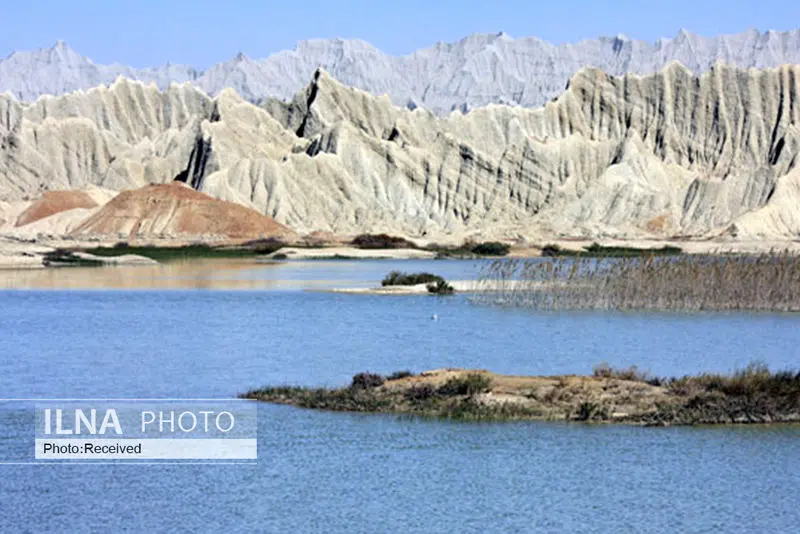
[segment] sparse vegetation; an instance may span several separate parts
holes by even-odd
[[[611,368],[606,362],[602,362],[593,368],[593,376],[604,378],[616,378],[622,380],[629,380],[634,381],[647,382],[653,379],[649,372],[640,371],[636,365],[625,368]]]
[[[448,283],[444,280],[440,280],[426,286],[429,293],[437,295],[451,295],[455,293],[454,288]]]
[[[381,285],[384,286],[393,286],[426,284],[433,283],[444,282],[444,279],[440,276],[429,273],[416,273],[410,274],[397,271],[392,271],[382,280]]]
[[[173,247],[145,246],[131,246],[124,242],[117,243],[112,247],[99,247],[80,250],[97,256],[112,257],[129,254],[144,256],[161,262],[201,258],[233,258],[252,257],[257,255],[268,254],[281,249],[285,244],[278,240],[270,239],[249,242],[243,245],[232,247],[217,247],[205,244],[196,244]]]
[[[579,421],[593,421],[597,420],[602,421],[607,420],[609,416],[607,407],[595,402],[585,401],[579,404],[578,409],[574,416],[570,418]]]
[[[491,380],[488,376],[478,373],[469,373],[463,376],[454,377],[447,380],[437,391],[440,395],[447,396],[451,396],[466,395],[471,396],[488,390],[491,384]]]
[[[504,243],[498,242],[483,242],[472,246],[470,250],[476,255],[487,256],[506,256],[510,250],[510,246]]]
[[[407,400],[413,403],[417,403],[429,401],[437,395],[437,388],[431,384],[423,383],[425,384],[415,385],[406,390],[404,395]]]
[[[541,250],[541,256],[546,257],[556,257],[562,255],[562,249],[557,245],[553,244],[549,244],[544,246]]]
[[[459,246],[446,246],[431,244],[426,249],[437,253],[437,258],[441,259],[450,258],[474,258],[484,256],[506,256],[510,251],[510,245],[498,242],[490,242],[474,243],[466,242]]]
[[[52,267],[95,267],[104,265],[101,261],[83,258],[76,256],[73,251],[62,249],[57,249],[57,250],[45,253],[42,261],[45,266]]]
[[[634,258],[575,258],[495,260],[482,270],[479,279],[492,283],[499,291],[480,295],[475,301],[497,305],[526,307],[545,310],[563,309],[709,311],[747,310],[800,311],[800,257],[785,253],[776,254],[721,256],[682,256]]]
[[[468,420],[542,419],[593,422],[614,422],[648,425],[738,424],[747,423],[800,422],[800,371],[771,372],[764,364],[752,364],[745,369],[729,374],[706,374],[676,378],[654,378],[633,368],[616,370],[606,365],[597,366],[593,376],[519,377],[492,375],[484,371],[442,371],[413,376],[402,372],[391,375],[403,377],[386,379],[373,373],[358,373],[347,387],[330,389],[281,386],[252,390],[240,396],[246,398],[310,408],[344,411],[400,413]]]
[[[353,239],[351,243],[353,246],[362,249],[384,249],[417,248],[416,244],[404,238],[385,234],[361,234]]]
[[[386,379],[387,381],[398,380],[414,376],[414,373],[408,370],[399,370],[401,371],[396,371],[387,376]]]
[[[720,423],[766,423],[778,421],[800,421],[800,371],[787,370],[772,372],[763,363],[752,363],[745,368],[730,374],[708,374],[660,379],[673,400],[662,405],[657,412],[643,416],[642,421],[649,424],[697,424]]]
[[[366,372],[362,372],[353,376],[351,388],[360,389],[366,389],[380,387],[385,383],[384,377],[378,374]]]
[[[648,248],[613,246],[603,246],[596,243],[593,244],[580,250],[574,250],[564,249],[554,244],[548,244],[543,247],[541,253],[542,257],[606,257],[611,258],[659,256],[679,255],[684,252],[678,247],[665,245],[657,248]]]

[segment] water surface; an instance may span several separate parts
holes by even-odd
[[[659,429],[550,423],[466,424],[383,416],[326,413],[260,404],[258,466],[0,466],[0,531],[128,531],[411,532],[789,532],[800,522],[796,493],[800,483],[800,430],[797,426],[678,428]],[[3,397],[230,397],[248,388],[268,383],[343,384],[357,371],[421,370],[449,366],[486,368],[496,372],[526,374],[586,373],[601,360],[616,365],[636,364],[659,375],[731,370],[759,358],[775,368],[798,366],[798,319],[792,315],[754,314],[696,314],[548,313],[474,306],[464,297],[346,295],[304,291],[345,285],[374,286],[389,270],[430,271],[454,279],[468,279],[476,270],[475,262],[372,262],[318,261],[263,265],[226,261],[133,270],[93,269],[0,273],[3,287],[26,287],[25,291],[0,291],[0,389]],[[24,430],[14,426],[10,410],[0,410],[4,448],[25,447]]]

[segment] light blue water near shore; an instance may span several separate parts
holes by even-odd
[[[380,416],[314,412],[259,404],[259,462],[257,466],[0,466],[0,532],[89,531],[452,532],[791,532],[800,521],[796,489],[800,486],[800,427],[645,428],[541,423],[469,424]],[[515,374],[587,373],[601,360],[616,365],[634,364],[660,375],[732,370],[758,358],[776,368],[800,366],[800,318],[786,314],[670,314],[546,313],[488,308],[471,304],[464,298],[363,296],[299,291],[298,287],[347,284],[372,285],[390,269],[435,271],[452,278],[468,278],[475,264],[464,262],[308,262],[294,266],[250,266],[240,271],[226,271],[225,278],[303,281],[300,286],[281,283],[276,290],[0,291],[0,397],[226,397],[266,383],[345,384],[356,371],[422,370],[445,366],[478,367]],[[6,448],[20,443],[3,439]]]

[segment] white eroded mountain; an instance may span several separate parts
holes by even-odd
[[[184,65],[165,65],[155,68],[140,69],[119,65],[99,65],[78,54],[61,41],[50,49],[16,52],[0,62],[0,92],[9,91],[18,99],[31,101],[44,94],[54,95],[111,83],[120,76],[157,84],[159,88],[166,89],[170,82],[192,82],[213,96],[230,87],[246,99],[257,100],[263,97],[291,98],[311,77],[319,66],[344,84],[362,89],[376,95],[388,94],[396,105],[422,106],[441,114],[456,109],[471,109],[493,103],[505,103],[533,107],[541,106],[562,92],[568,79],[581,68],[595,67],[617,76],[629,73],[647,74],[659,71],[672,61],[678,61],[696,73],[707,72],[717,61],[743,68],[761,68],[800,63],[800,30],[782,32],[750,30],[739,34],[703,37],[682,30],[674,39],[661,39],[654,43],[628,39],[622,36],[586,40],[557,46],[533,37],[514,39],[505,34],[475,34],[454,43],[440,43],[405,56],[391,56],[363,41],[354,39],[318,39],[299,42],[295,50],[278,52],[264,59],[253,60],[242,54],[229,61],[220,63],[203,72]]]
[[[797,169],[800,116],[800,66],[784,66],[777,69],[742,70],[720,65],[699,77],[675,62],[656,75],[615,77],[593,68],[578,72],[558,99],[537,110],[496,105],[440,118],[425,110],[394,107],[388,99],[342,85],[322,70],[315,73],[312,82],[289,102],[267,100],[257,107],[227,88],[214,99],[190,85],[173,85],[163,92],[138,82],[120,80],[111,85],[22,105],[10,96],[0,97],[0,200],[13,201],[50,189],[78,189],[88,184],[119,191],[177,179],[217,198],[249,206],[300,232],[319,230],[343,234],[384,232],[437,239],[479,234],[485,237],[614,236],[622,237],[735,235],[753,237],[795,238],[800,232],[800,173]]]

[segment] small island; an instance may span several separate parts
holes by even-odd
[[[788,371],[772,372],[763,365],[753,364],[730,375],[706,374],[676,378],[656,378],[635,368],[617,369],[603,364],[596,366],[592,375],[534,376],[501,375],[482,370],[442,369],[415,374],[408,371],[400,371],[388,376],[362,372],[354,376],[350,385],[338,388],[311,388],[295,386],[280,386],[255,389],[242,394],[241,398],[322,410],[401,414],[462,420],[526,420],[606,422],[653,426],[800,422],[800,372]]]

